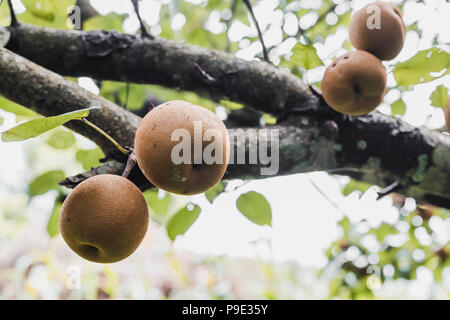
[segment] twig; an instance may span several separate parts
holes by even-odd
[[[325,200],[342,214],[345,215],[347,215],[340,207],[337,202],[336,202],[329,197],[311,178],[308,174],[307,176],[307,179],[310,184],[316,189]]]
[[[141,34],[142,37],[147,38],[153,40],[154,38],[153,36],[149,34],[145,26],[140,14],[139,9],[139,5],[138,1],[140,0],[131,0],[132,3],[136,14],[140,24]]]
[[[267,50],[264,42],[262,33],[252,7],[250,0],[243,0],[244,4],[246,5],[248,9],[252,19],[256,27],[260,41],[262,46],[264,59],[266,62],[271,63],[269,59]]]
[[[203,69],[198,63],[194,63],[195,68],[196,68],[207,81],[213,83],[217,81],[217,79],[216,78],[212,76]]]
[[[15,27],[19,25],[20,24],[15,14],[14,7],[13,9],[12,1],[10,0],[8,0],[9,10],[10,8],[11,23],[11,27]]]
[[[129,150],[123,147],[118,143],[108,134],[97,126],[92,123],[85,118],[83,118],[80,120],[101,134],[118,148],[120,152],[124,153],[125,154],[129,154]]]
[[[399,181],[395,181],[395,182],[385,188],[379,192],[378,193],[377,200],[379,200],[385,196],[400,189],[402,187]]]

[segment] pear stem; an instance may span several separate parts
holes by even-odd
[[[128,151],[124,148],[109,135],[104,131],[98,127],[94,124],[89,121],[85,118],[82,118],[81,121],[83,121],[83,122],[91,127],[101,134],[116,146],[119,150],[121,152],[127,155],[129,155],[129,151]]]

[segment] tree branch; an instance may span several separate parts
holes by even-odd
[[[263,35],[260,28],[259,24],[254,13],[253,8],[251,2],[251,0],[243,0],[243,1],[247,8],[254,23],[257,30],[258,36],[261,43],[263,54],[264,60],[269,63],[270,63],[270,61],[267,50],[266,46],[263,39]]]

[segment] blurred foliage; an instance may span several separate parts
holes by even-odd
[[[79,298],[94,299],[148,297],[157,299],[176,298],[208,298],[219,299],[248,297],[269,299],[318,297],[322,298],[365,299],[386,297],[391,283],[415,283],[419,275],[431,273],[435,288],[445,288],[444,278],[450,279],[450,246],[441,236],[440,230],[449,223],[449,211],[424,204],[411,205],[412,200],[393,195],[393,202],[399,213],[396,220],[372,225],[366,220],[352,220],[345,213],[339,223],[342,235],[326,250],[327,266],[318,272],[301,268],[295,263],[276,264],[258,259],[253,260],[191,256],[191,261],[179,256],[173,248],[159,249],[148,260],[159,254],[158,261],[168,273],[157,279],[147,276],[144,266],[136,264],[136,274],[130,277],[118,267],[86,264],[80,290],[66,290],[68,280],[66,258],[61,259],[53,246],[39,255],[22,253],[21,258],[0,271],[0,298],[49,298],[42,292],[58,292],[53,298]],[[45,229],[54,242],[60,241],[58,219],[62,202],[69,191],[57,184],[67,175],[72,175],[99,165],[104,155],[98,146],[65,129],[56,128],[27,144],[27,164],[30,170],[23,177],[25,186],[22,193],[0,194],[0,245],[18,235],[34,202],[47,197],[52,200]],[[324,56],[320,50],[329,38],[349,27],[351,11],[348,1],[318,0],[314,1],[281,0],[269,8],[271,16],[280,17],[278,25],[259,20],[263,33],[278,32],[282,36],[268,46],[271,61],[309,82],[308,75],[324,72],[324,66],[340,53],[353,49],[348,39]],[[194,1],[176,0],[161,2],[158,20],[147,27],[156,36],[232,53],[250,60],[262,60],[262,53],[257,34],[242,0],[212,0]],[[153,85],[127,83],[95,80],[102,96],[131,111],[150,108],[152,96],[162,100],[184,100],[213,110],[222,105],[227,113],[247,106],[228,100],[213,101],[206,95]],[[397,64],[386,63],[393,71],[395,83],[388,88],[403,92],[445,76],[450,71],[450,56],[435,36],[430,47]],[[201,214],[201,208],[191,203],[189,198],[149,189],[144,195],[149,205],[152,220],[161,227],[165,236],[172,240],[188,231]],[[67,17],[76,0],[21,0],[26,10],[17,15],[21,22],[61,29],[74,29]],[[272,208],[264,195],[250,190],[236,200],[237,209],[249,220],[257,225],[272,225]],[[128,15],[113,13],[91,17],[82,25],[85,30],[100,29],[123,32]],[[34,120],[39,117],[36,113],[0,96],[0,109],[16,115],[16,121]],[[344,197],[363,196],[372,187],[368,184],[352,180],[341,187]],[[430,95],[430,105],[441,108],[445,105],[449,88],[439,84]],[[401,96],[391,104],[391,115],[402,118],[408,108]],[[225,183],[220,183],[204,195],[211,205],[227,189]],[[0,3],[0,25],[7,26],[11,22],[6,1]],[[422,37],[421,25],[416,21],[407,26],[408,30]],[[270,124],[277,122],[272,115],[264,114],[264,120]],[[240,287],[252,282],[252,287],[245,287],[247,294],[240,293]],[[55,287],[42,289],[42,283],[50,283]],[[263,1],[251,1],[255,7],[263,5]],[[288,20],[298,27],[288,29]],[[316,79],[312,82],[320,88],[320,82]]]
[[[394,205],[399,211],[398,219],[392,223],[383,222],[378,226],[371,226],[367,220],[351,221],[346,216],[339,222],[342,232],[342,236],[332,244],[326,252],[329,261],[327,266],[319,272],[320,276],[331,279],[330,298],[357,299],[363,299],[374,298],[383,288],[383,283],[390,283],[400,279],[413,280],[417,279],[418,270],[424,273],[429,272],[434,280],[438,282],[442,281],[443,273],[450,271],[450,245],[447,241],[440,239],[437,232],[449,219],[449,211],[428,205],[419,205],[414,209],[407,202],[414,201],[397,195],[393,195]]]
[[[430,97],[431,105],[435,107],[441,108],[445,108],[447,106],[447,102],[449,98],[448,91],[448,87],[447,89],[444,85],[440,85],[436,87],[436,88],[433,92]]]
[[[391,104],[391,111],[393,116],[401,116],[405,114],[407,106],[403,100],[404,99],[399,99],[397,100]]]
[[[89,109],[83,109],[71,112],[63,114],[57,116],[47,117],[41,117],[27,121],[7,130],[2,132],[1,135],[2,141],[7,142],[12,142],[21,141],[36,137],[50,130],[58,127],[62,125],[71,120],[81,120],[89,115]]]

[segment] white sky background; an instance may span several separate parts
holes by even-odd
[[[202,194],[191,199],[202,207],[202,212],[199,219],[186,234],[175,241],[175,246],[203,254],[260,257],[277,261],[293,260],[305,266],[325,267],[326,259],[323,252],[341,233],[335,222],[342,218],[342,214],[325,199],[311,184],[309,179],[313,180],[353,221],[365,218],[375,227],[383,221],[394,222],[399,214],[391,205],[390,197],[375,202],[377,187],[372,187],[360,200],[356,194],[343,198],[340,188],[348,179],[343,177],[340,185],[337,180],[324,173],[312,173],[250,182],[234,191],[220,195],[211,206]],[[407,25],[419,20],[419,26],[425,31],[421,41],[412,31],[407,34],[405,46],[398,58],[385,64],[389,66],[412,57],[418,50],[431,48],[433,34],[439,34],[441,42],[450,43],[450,4],[442,0],[428,0],[426,5],[408,2],[403,12],[404,19]],[[426,125],[433,129],[444,125],[442,110],[431,107],[428,99],[433,89],[440,83],[450,87],[450,76],[417,87],[402,96],[408,107],[404,120],[416,126]],[[31,178],[24,160],[26,143],[0,143],[0,198],[7,188],[13,191],[21,190]],[[257,226],[245,219],[236,209],[235,202],[239,195],[250,190],[260,192],[266,196],[271,205],[273,213],[273,228]],[[130,14],[124,25],[125,32],[134,32],[139,26],[129,1],[90,0],[102,15],[112,11]],[[343,54],[342,44],[348,37],[347,29],[339,28],[336,34],[328,38],[324,45],[315,44],[320,56],[327,66],[333,56]],[[278,2],[274,0],[262,0],[254,9],[263,31],[268,24],[281,24],[281,12],[273,12]],[[158,33],[157,22],[162,1],[142,0],[141,13],[153,32]],[[236,55],[245,59],[252,59],[261,49],[259,42],[251,45],[245,41],[240,41],[241,50]],[[249,31],[256,36],[256,30],[236,22],[229,33],[230,37],[238,40]],[[281,33],[272,27],[264,36],[268,45],[280,44]],[[33,204],[40,208],[49,211],[53,203],[53,197],[45,196]],[[322,78],[325,67],[308,72],[308,78],[311,82],[318,81]],[[14,117],[0,110],[0,116],[5,118],[1,131],[14,125]],[[81,86],[98,93],[97,89],[90,79],[85,78],[80,81]],[[174,13],[173,26],[181,27],[186,22],[183,15]],[[386,102],[390,103],[398,99],[400,93],[395,90],[386,96]],[[352,6],[356,10],[373,1],[352,1]],[[295,43],[288,39],[282,46],[287,53]],[[314,15],[301,20],[303,26],[314,22]],[[381,105],[377,110],[390,114],[389,105]],[[314,7],[322,1],[304,1]],[[214,29],[214,24],[210,21],[207,28]],[[292,28],[288,22],[284,27],[288,31]],[[15,5],[20,11],[20,5],[16,0]],[[447,241],[450,231],[447,227]],[[389,82],[393,81],[391,73]]]

